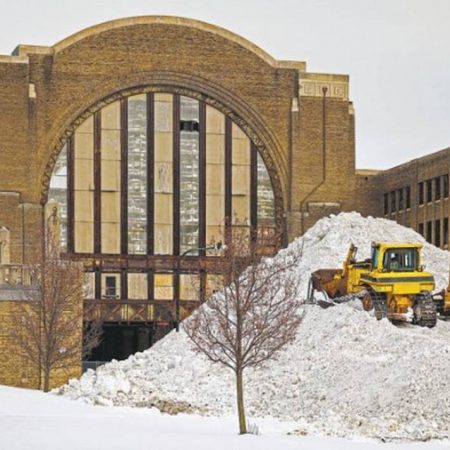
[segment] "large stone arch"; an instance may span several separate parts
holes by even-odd
[[[215,34],[235,43],[253,53],[268,64],[274,67],[283,67],[290,64],[284,61],[278,61],[258,46],[239,35],[221,27],[209,23],[194,19],[174,16],[137,16],[117,19],[90,26],[63,39],[53,46],[54,53],[56,54],[63,51],[86,38],[103,32],[126,27],[140,25],[148,25],[161,24],[181,26],[198,29],[206,32]]]
[[[78,126],[89,116],[106,105],[121,98],[139,93],[156,92],[166,92],[189,96],[203,101],[219,110],[242,128],[258,149],[267,167],[272,183],[275,200],[275,211],[277,224],[282,227],[285,208],[286,192],[282,182],[283,178],[283,169],[277,156],[281,154],[279,143],[255,111],[254,111],[237,96],[229,92],[224,91],[220,86],[209,81],[181,74],[168,72],[145,73],[133,74],[123,80],[120,88],[112,89],[118,81],[112,80],[110,85],[104,85],[104,92],[97,92],[93,95],[85,99],[86,104],[85,108],[75,113],[71,117],[67,118],[59,133],[52,138],[51,151],[41,178],[41,204],[45,204],[47,200],[50,181],[57,158],[65,142],[75,131]]]

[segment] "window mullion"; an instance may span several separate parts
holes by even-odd
[[[121,100],[120,114],[121,130],[120,134],[121,138],[121,217],[121,254],[124,255],[128,254],[128,99],[126,98]]]

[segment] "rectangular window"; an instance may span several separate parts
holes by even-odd
[[[417,249],[413,248],[403,249],[405,248],[398,248],[396,249],[392,249],[385,252],[383,260],[383,268],[389,271],[395,272],[412,271],[416,270],[418,263],[418,253]]]
[[[275,219],[275,213],[274,196],[270,177],[264,162],[258,151],[257,156],[257,221],[258,225],[271,226],[272,228],[275,224],[274,217]]]
[[[174,298],[173,283],[173,274],[169,273],[158,273],[154,275],[154,296],[155,300],[171,300]]]
[[[180,160],[179,164],[180,176],[180,252],[181,254],[191,249],[197,249],[199,246],[199,125],[199,101],[186,97],[180,97]],[[189,253],[192,255],[198,254],[198,249]]]
[[[146,273],[128,273],[127,277],[128,293],[128,298],[134,300],[144,300],[148,298],[148,277]]]
[[[120,254],[121,216],[120,206],[121,204],[121,119],[120,102],[116,101],[103,108],[101,112],[101,151],[100,153],[101,165],[101,249],[102,253],[116,254]]]
[[[432,222],[430,221],[427,222],[427,227],[426,240],[430,243],[432,243]]]
[[[206,244],[209,245],[224,239],[222,228],[225,215],[225,116],[214,108],[206,105]],[[217,254],[216,250],[207,250],[206,255],[212,255]]]
[[[242,130],[238,126],[233,123],[232,128],[232,224],[243,224],[250,225],[250,192],[251,188],[250,179],[250,164],[251,160],[250,145],[250,140]]]
[[[220,291],[224,288],[224,280],[222,275],[221,275],[210,273],[207,274],[206,289],[206,297],[207,299],[211,296]]]
[[[423,205],[424,201],[424,183],[422,182],[421,181],[418,185],[418,203],[419,205]]]
[[[443,194],[444,198],[448,198],[449,196],[449,175],[447,174],[446,173],[443,177]]]
[[[105,297],[111,299],[115,299],[117,290],[116,285],[116,277],[112,276],[106,276],[105,281],[106,281],[105,292]]]
[[[419,235],[420,233],[423,237],[424,235],[424,225],[423,223],[419,223],[418,228]]]
[[[179,279],[179,292],[180,300],[189,301],[198,301],[200,296],[200,279],[198,274],[180,274]]]
[[[441,196],[441,177],[437,177],[434,179],[435,183],[435,201],[440,200]]]
[[[67,142],[63,147],[59,155],[55,165],[50,183],[50,187],[48,197],[49,201],[56,201],[59,206],[60,230],[60,249],[63,253],[67,251],[67,207],[68,209],[67,194],[68,183],[67,174]]]
[[[83,291],[83,297],[86,299],[95,299],[95,276],[94,272],[85,272],[84,274]]]
[[[94,125],[93,116],[91,116],[78,127],[73,137],[74,147],[74,209],[73,213],[74,217],[74,249],[76,253],[92,253],[94,249]]]
[[[390,194],[391,204],[391,211],[389,212],[394,213],[396,210],[396,191],[392,191]]]
[[[399,189],[398,192],[398,208],[400,211],[404,209],[404,193],[403,189]]]
[[[386,216],[389,212],[389,197],[388,193],[385,193],[384,196],[384,213]]]
[[[146,95],[136,95],[128,98],[127,108],[128,132],[128,140],[127,183],[128,209],[127,213],[128,217],[128,253],[133,254],[145,254],[147,249],[147,235],[146,231],[147,217],[147,108]]]
[[[109,299],[111,300],[120,298],[120,273],[101,273],[101,294],[103,299]]]
[[[154,254],[171,254],[173,250],[173,96],[169,94],[156,93],[154,97],[154,126],[155,130],[154,141]]]
[[[432,190],[433,192],[432,185],[432,179],[430,179],[426,181],[426,195],[427,203],[430,203],[432,200]]]
[[[448,221],[448,217],[447,217],[443,219],[443,244],[444,246],[448,246],[449,234],[449,229],[448,225],[449,225]]]
[[[410,209],[411,205],[411,191],[410,186],[407,186],[406,189],[406,209]]]
[[[435,229],[434,244],[436,247],[440,247],[441,246],[441,242],[440,225],[441,223],[439,219],[435,221]]]

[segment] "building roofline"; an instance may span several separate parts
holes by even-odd
[[[445,148],[426,155],[419,157],[413,159],[404,163],[397,165],[387,169],[380,171],[380,174],[388,173],[390,171],[397,170],[408,166],[413,165],[427,161],[437,159],[447,154],[450,156],[450,147]]]
[[[195,28],[200,30],[218,35],[237,44],[251,52],[270,65],[274,67],[306,71],[306,63],[302,61],[295,61],[277,60],[258,46],[245,38],[235,33],[218,26],[194,19],[174,16],[155,16],[137,16],[117,19],[100,23],[84,29],[73,34],[67,37],[50,47],[27,45],[18,45],[12,54],[16,56],[25,56],[30,53],[49,54],[56,54],[62,51],[86,38],[114,29],[137,25],[167,24]]]

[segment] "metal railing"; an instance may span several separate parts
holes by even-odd
[[[0,285],[21,286],[31,286],[31,281],[30,268],[26,266],[19,264],[0,264]]]

